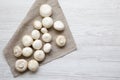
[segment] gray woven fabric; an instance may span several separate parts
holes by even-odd
[[[63,21],[65,25],[65,30],[62,32],[58,32],[53,29],[54,28],[49,29],[49,33],[53,36],[53,39],[51,43],[53,46],[52,45],[52,50],[50,54],[46,55],[46,59],[42,62],[41,61],[40,66],[49,62],[58,58],[63,57],[63,56],[68,54],[73,51],[76,50],[76,46],[71,33],[69,29],[68,25],[65,18],[60,6],[59,5],[58,1],[56,0],[36,0],[32,7],[30,9],[28,13],[20,25],[15,33],[11,39],[8,43],[6,47],[5,46],[3,53],[4,51],[4,55],[8,64],[9,65],[11,70],[14,77],[16,77],[25,73],[24,71],[24,73],[20,73],[16,71],[14,66],[15,62],[17,59],[13,54],[13,50],[14,46],[19,45],[22,47],[23,47],[22,43],[21,42],[22,36],[26,34],[30,35],[30,34],[33,29],[32,22],[33,24],[34,19],[38,19],[41,20],[42,18],[39,13],[39,9],[40,5],[46,3],[52,6],[53,10],[53,15],[50,17],[52,17],[54,21],[59,20]],[[66,46],[62,48],[58,48],[55,43],[55,37],[56,39],[57,35],[61,35],[61,34],[66,36],[67,40],[67,42]],[[28,58],[25,60],[30,60],[32,57]],[[23,58],[22,56],[21,58]]]

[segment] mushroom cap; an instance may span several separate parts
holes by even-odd
[[[55,23],[54,21],[54,26],[53,26],[55,30],[59,31],[63,31],[65,29],[64,25],[62,21],[56,21]]]
[[[35,60],[33,59],[29,61],[28,64],[28,69],[33,72],[37,71],[39,67],[39,63]]]
[[[44,19],[43,17],[42,23],[45,28],[51,28],[53,24],[53,19],[50,17],[45,17]]]
[[[20,72],[24,72],[27,68],[27,61],[24,59],[18,59],[15,63],[15,69]]]
[[[40,6],[40,15],[43,17],[48,17],[52,15],[52,7],[51,6],[47,4],[44,4]]]
[[[22,53],[24,57],[28,57],[32,55],[33,53],[33,49],[30,47],[25,47],[24,49],[23,47]]]
[[[14,56],[16,57],[20,57],[22,54],[22,50],[20,46],[15,46],[13,49]]]
[[[49,31],[45,28],[41,28],[41,31],[43,34],[48,32]]]
[[[32,37],[28,35],[24,35],[26,36],[23,36],[22,41],[23,45],[26,46],[31,46],[33,41]]]
[[[45,42],[51,42],[52,38],[51,34],[48,33],[44,33],[42,36],[42,40]]]
[[[39,39],[40,37],[40,32],[37,30],[33,30],[31,33],[32,38],[35,39]]]
[[[57,36],[56,40],[56,44],[60,47],[61,47],[65,46],[66,42],[66,40],[65,36],[61,35],[60,35],[58,36]]]
[[[41,49],[42,47],[42,41],[40,40],[35,40],[32,45],[33,48],[36,49]]]
[[[35,29],[41,29],[42,28],[42,24],[41,21],[37,20],[34,20],[33,25]]]
[[[44,43],[43,50],[45,53],[49,53],[51,51],[52,47],[53,46],[49,43],[46,43],[45,45]]]
[[[38,61],[43,61],[45,57],[45,53],[41,50],[38,50],[34,52],[34,59]]]

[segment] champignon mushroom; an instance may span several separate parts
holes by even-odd
[[[53,39],[52,38],[51,34],[47,33],[44,33],[42,36],[42,40],[45,42],[49,42]]]
[[[34,49],[40,49],[42,46],[42,41],[40,40],[35,40],[32,45]]]
[[[44,43],[43,50],[45,53],[49,53],[51,51],[52,47],[53,46],[49,43],[46,43],[45,45]]]
[[[24,57],[28,57],[32,55],[33,53],[33,49],[30,47],[25,47],[24,49],[23,47],[22,53]]]
[[[41,21],[37,20],[34,20],[33,25],[35,29],[41,29],[42,28],[42,24]]]
[[[65,27],[64,26],[63,22],[61,21],[56,21],[55,23],[54,21],[54,26],[53,26],[55,30],[59,31],[63,31]]]
[[[33,59],[29,61],[28,64],[28,69],[33,72],[37,71],[39,66],[39,63],[35,60]]]
[[[51,17],[45,17],[44,19],[43,17],[42,23],[45,28],[51,28],[53,24],[53,21]]]
[[[13,49],[14,56],[16,57],[20,57],[22,54],[22,50],[20,46],[15,46]]]
[[[34,59],[38,61],[43,61],[45,57],[45,53],[41,50],[38,50],[34,52]]]
[[[24,59],[18,59],[15,63],[15,69],[20,72],[24,72],[27,68],[27,61]]]
[[[41,28],[41,31],[43,34],[48,32],[49,31],[45,28]]]
[[[66,40],[65,36],[61,35],[60,35],[58,36],[57,36],[56,40],[56,44],[60,47],[61,47],[65,46],[66,42]]]
[[[23,36],[22,41],[23,45],[26,46],[31,46],[31,45],[33,41],[32,37],[28,35],[24,35],[26,36]]]
[[[48,17],[52,15],[52,7],[51,6],[47,4],[44,4],[40,6],[40,15],[43,17]]]
[[[37,30],[33,30],[31,33],[32,38],[35,39],[39,39],[40,35],[40,32]]]

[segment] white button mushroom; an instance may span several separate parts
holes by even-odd
[[[28,57],[32,55],[33,51],[31,47],[25,47],[24,49],[23,47],[22,53],[24,57]]]
[[[42,40],[45,42],[49,42],[53,39],[52,38],[51,34],[47,33],[44,33],[42,36]]]
[[[32,38],[35,39],[39,39],[40,37],[40,32],[37,30],[33,30],[31,34]]]
[[[20,57],[22,54],[22,50],[20,46],[15,46],[13,49],[14,56],[16,57]]]
[[[40,6],[40,15],[43,17],[48,17],[52,15],[52,7],[51,6],[47,4],[44,4]]]
[[[18,59],[15,64],[15,69],[20,72],[24,72],[27,68],[27,61],[23,59]]]
[[[53,46],[49,43],[47,43],[43,46],[43,50],[45,53],[49,53],[51,51],[52,47]]]
[[[33,23],[34,28],[39,29],[43,28],[42,27],[42,25],[41,21],[37,20],[36,19]]]
[[[45,28],[51,28],[53,24],[53,21],[51,17],[45,17],[44,19],[43,17],[42,23]]]
[[[34,49],[40,49],[42,46],[42,41],[40,40],[35,40],[32,45]]]
[[[34,59],[38,61],[43,61],[45,57],[45,53],[41,50],[38,50],[34,52]]]
[[[29,61],[28,64],[28,69],[33,72],[37,71],[39,67],[39,63],[35,60],[33,59]]]
[[[49,31],[45,28],[41,28],[41,31],[43,34],[48,32]]]
[[[28,35],[24,35],[26,36],[23,36],[22,41],[23,45],[26,46],[31,46],[31,45],[33,41],[32,37]]]
[[[56,21],[55,23],[54,21],[54,26],[53,26],[55,30],[59,31],[63,31],[65,27],[64,26],[63,22],[61,21]]]
[[[65,46],[66,42],[66,40],[65,36],[61,35],[59,35],[56,39],[56,44],[60,47],[61,47]]]

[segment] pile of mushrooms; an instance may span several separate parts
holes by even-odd
[[[54,22],[52,18],[50,17],[52,14],[52,8],[51,6],[47,4],[42,4],[44,5],[41,5],[39,10],[40,16],[44,17],[43,18],[42,21],[38,20],[34,20],[33,25],[34,29],[31,33],[31,35],[25,35],[23,36],[21,41],[24,47],[25,48],[21,48],[21,46],[17,45],[13,48],[13,52],[15,57],[18,58],[16,62],[15,63],[15,69],[19,72],[23,72],[27,70],[27,69],[33,72],[37,71],[39,66],[39,62],[43,61],[44,60],[46,55],[51,52],[52,48],[52,46],[50,42],[52,41],[52,37],[54,37],[49,33],[48,29],[52,27],[57,31],[60,32],[64,31],[65,27],[62,21],[59,20]],[[66,43],[66,37],[63,35],[58,35],[56,38],[55,43],[56,43],[58,47],[64,47]],[[32,59],[28,61],[24,59],[20,59],[21,56],[25,56],[23,57],[28,58],[31,56],[33,56],[33,59]],[[40,38],[41,36],[41,40]],[[44,42],[44,46],[43,44]]]

